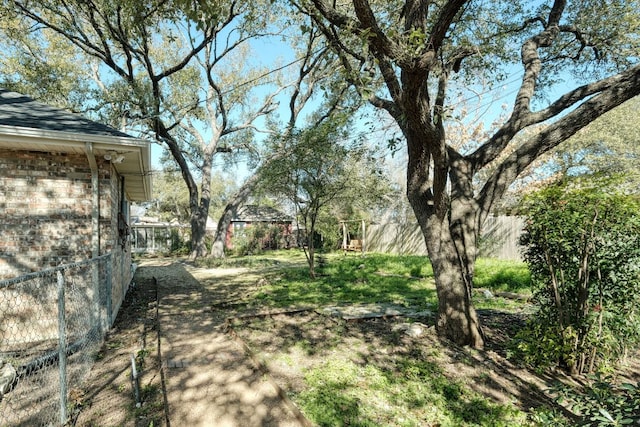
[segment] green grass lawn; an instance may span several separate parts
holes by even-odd
[[[531,279],[529,270],[524,262],[482,258],[477,260],[474,281],[475,288],[487,288],[496,291],[501,291],[519,293],[530,294]]]
[[[365,257],[337,254],[328,254],[321,257],[325,260],[321,264],[316,278],[311,280],[306,264],[285,268],[268,276],[268,284],[254,297],[268,306],[284,307],[299,305],[313,305],[318,306],[340,304],[357,304],[386,302],[404,305],[417,305],[432,306],[436,300],[435,289],[428,261],[422,257],[393,257],[386,255],[371,254]]]
[[[319,426],[499,426],[534,425],[525,412],[510,404],[500,404],[474,390],[463,380],[448,377],[439,363],[444,350],[435,346],[431,351],[415,353],[390,352],[390,356],[362,363],[343,340],[339,326],[319,330],[327,335],[320,349],[305,337],[307,332],[311,338],[318,333],[317,325],[296,325],[296,334],[278,353],[269,355],[269,360],[286,360],[293,368],[297,365],[290,360],[301,352],[304,359],[320,359],[304,370],[305,389],[291,396],[307,417]],[[225,260],[224,265],[266,267],[262,285],[247,299],[264,308],[313,307],[375,303],[386,303],[437,310],[437,298],[431,265],[425,256],[398,256],[372,253],[365,256],[338,253],[322,254],[317,277],[311,280],[302,251],[266,252],[255,256]],[[504,292],[529,293],[530,277],[525,263],[480,259],[477,264],[475,283],[477,287]],[[523,303],[496,298],[477,296],[473,298],[476,307],[503,310],[518,310]],[[261,330],[266,334],[284,335],[286,327],[266,318],[253,323],[236,326],[254,332]],[[373,345],[365,341],[359,345]]]
[[[300,250],[267,252],[253,256],[225,259],[221,265],[254,267],[279,266],[265,276],[267,284],[251,297],[268,307],[313,306],[348,304],[389,303],[413,307],[438,308],[432,269],[428,259],[423,256],[404,256],[372,253],[363,256],[338,252],[320,255],[321,260],[315,280],[310,278],[304,255]],[[526,264],[519,262],[488,259],[478,259],[474,281],[475,287],[493,290],[529,294],[530,277]],[[507,309],[514,308],[514,303],[500,298],[490,299],[474,298],[478,308],[494,308]]]

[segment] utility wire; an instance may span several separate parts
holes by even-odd
[[[308,57],[306,56],[295,59],[288,63],[274,69],[268,71],[249,80],[240,83],[224,91],[222,91],[222,95],[225,95],[245,86],[256,82],[271,75],[276,73],[305,60]],[[319,49],[311,53],[316,54],[323,49]]]

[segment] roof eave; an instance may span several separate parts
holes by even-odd
[[[148,141],[132,137],[126,137],[114,135],[103,135],[60,131],[0,125],[0,148],[28,150],[47,152],[85,152],[85,147],[87,142],[93,143],[94,153],[97,157],[112,152],[124,155],[126,160],[122,163],[114,163],[114,167],[119,174],[125,177],[125,190],[130,201],[143,201],[151,199],[150,154],[150,145]]]

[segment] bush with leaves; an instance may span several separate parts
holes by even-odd
[[[290,247],[291,243],[285,234],[284,228],[287,226],[275,224],[254,224],[236,233],[232,240],[232,252],[236,255],[249,255],[261,253],[264,249],[281,249]]]
[[[588,377],[589,381],[581,393],[576,393],[576,389],[561,383],[552,390],[557,396],[558,403],[565,405],[573,412],[579,415],[581,426],[607,426],[640,425],[640,384],[624,383],[617,385],[611,377],[599,375],[594,375]]]
[[[190,242],[187,237],[187,239],[185,239],[184,233],[181,233],[181,230],[173,228],[170,231],[170,239],[171,243],[170,250],[171,254],[176,255],[188,255],[190,251]]]
[[[534,300],[537,304],[537,312],[524,330],[517,335],[512,347],[516,357],[532,365],[542,368],[557,364],[576,374],[611,369],[619,358],[625,354],[629,346],[637,346],[640,340],[640,205],[635,197],[617,193],[610,181],[592,178],[588,183],[578,181],[556,184],[529,196],[524,204],[528,219],[520,242],[524,247],[524,257],[531,271]]]

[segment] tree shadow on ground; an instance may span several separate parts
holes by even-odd
[[[403,399],[402,405],[417,413],[426,412],[437,400],[442,403],[441,409],[462,425],[491,425],[496,422],[507,423],[513,413],[509,408],[512,403],[526,411],[542,406],[563,410],[543,391],[548,381],[510,364],[496,351],[516,329],[508,313],[484,312],[483,316],[496,317],[489,328],[505,328],[492,334],[501,339],[494,344],[492,349],[482,352],[457,347],[449,343],[444,343],[434,334],[434,317],[425,317],[410,319],[425,327],[424,335],[412,338],[400,326],[408,320],[401,317],[362,319],[348,322],[310,310],[303,312],[237,319],[234,326],[247,345],[267,359],[271,374],[294,395],[304,395],[309,381],[308,374],[334,357],[344,358],[362,369],[373,369],[385,376],[385,387],[392,390],[406,389],[389,399]],[[368,403],[353,397],[354,384],[329,381],[325,379],[314,386],[314,396],[307,397],[306,406],[324,408],[317,411],[313,421],[322,425],[367,425],[375,421],[365,408]],[[416,383],[406,381],[411,377],[424,388],[420,393],[412,390]],[[471,395],[465,391],[466,387],[479,394]],[[488,401],[477,396],[489,397]],[[372,393],[377,393],[374,385]]]

